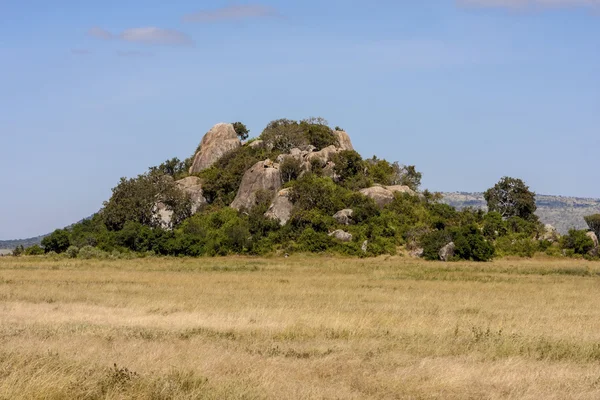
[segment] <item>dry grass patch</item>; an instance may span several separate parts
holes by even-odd
[[[509,259],[483,264],[461,263],[439,264],[394,257],[365,260],[300,256],[286,259],[225,258],[219,259],[63,260],[1,258],[0,263],[0,399],[58,399],[198,399],[246,398],[251,399],[358,399],[362,398],[453,399],[477,398],[498,399],[600,399],[600,310],[596,303],[600,282],[600,264],[579,261],[543,259],[531,260]]]

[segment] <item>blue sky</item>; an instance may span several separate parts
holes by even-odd
[[[0,0],[0,170],[3,176],[0,201],[0,240],[38,235],[69,224],[98,211],[121,176],[134,176],[169,157],[188,158],[208,129],[217,122],[244,121],[256,136],[271,119],[321,116],[348,130],[358,151],[365,157],[374,155],[415,166],[424,173],[423,186],[436,191],[483,191],[505,175],[522,178],[538,193],[600,198],[597,155],[600,143],[600,0],[342,0],[266,1],[116,0],[90,1]]]

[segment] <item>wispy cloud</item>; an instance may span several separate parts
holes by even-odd
[[[193,39],[186,34],[182,32],[175,30],[164,29],[155,27],[145,27],[128,29],[116,35],[108,31],[98,27],[93,27],[88,32],[88,34],[94,37],[105,40],[116,39],[132,43],[137,43],[149,45],[193,45],[194,43]]]
[[[194,13],[188,14],[183,17],[183,22],[215,22],[269,17],[279,17],[282,15],[274,8],[269,6],[257,4],[249,4],[247,5],[235,5],[209,10],[202,10]]]
[[[115,53],[120,57],[129,57],[133,58],[138,57],[152,57],[153,53],[138,51],[135,50],[123,51],[120,50]]]
[[[96,26],[97,27],[92,27],[88,32],[89,35],[100,39],[108,40],[113,38],[113,34],[101,28]]]
[[[457,4],[464,7],[497,8],[522,9],[528,9],[535,8],[539,9],[546,8],[596,8],[600,7],[600,0],[456,0]]]
[[[71,54],[81,56],[83,56],[91,54],[91,51],[90,51],[86,49],[71,49]]]

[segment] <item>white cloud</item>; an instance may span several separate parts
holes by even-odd
[[[515,9],[532,8],[589,8],[600,7],[600,0],[456,0],[457,4],[461,6],[472,7],[490,7]]]
[[[128,42],[152,45],[193,45],[194,43],[193,39],[186,34],[179,31],[152,27],[130,28],[117,35],[115,35],[108,31],[98,27],[93,27],[88,32],[88,34],[99,39],[108,40],[115,38]]]
[[[156,45],[191,45],[195,42],[186,34],[175,30],[170,30],[153,27],[144,27],[142,28],[134,28],[123,31],[119,36],[120,39],[129,42]]]
[[[92,27],[88,32],[89,35],[100,39],[108,40],[113,38],[113,34],[99,27]]]
[[[275,8],[268,6],[257,4],[250,4],[248,5],[236,5],[210,10],[204,10],[186,15],[183,18],[184,22],[214,22],[232,20],[237,20],[266,17],[277,17],[281,15],[279,13]]]

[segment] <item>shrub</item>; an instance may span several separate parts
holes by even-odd
[[[244,146],[230,152],[225,155],[215,163],[215,165],[201,172],[200,175],[203,180],[203,195],[210,204],[214,203],[221,206],[227,206],[232,203],[238,191],[245,172],[251,167],[258,162],[269,158],[272,154],[265,149],[260,148],[256,149],[246,146]]]
[[[84,259],[98,259],[105,258],[109,255],[108,254],[99,249],[95,248],[91,246],[85,246],[79,250],[78,257]]]
[[[439,252],[441,248],[445,246],[452,241],[452,235],[448,231],[442,230],[444,231],[434,231],[423,236],[420,241],[420,244],[423,249],[423,257],[428,260],[439,260]]]
[[[345,207],[342,199],[347,192],[346,190],[336,185],[330,178],[322,177],[318,177],[311,173],[306,174],[295,182],[290,193],[290,199],[294,205],[294,209],[306,210],[317,209],[322,211],[329,215],[332,215]]]
[[[325,125],[318,124],[305,122],[301,122],[301,126],[304,130],[307,140],[309,144],[315,146],[318,151],[329,146],[333,145],[338,146],[339,144],[338,140],[331,129]]]
[[[508,231],[507,223],[503,219],[500,213],[496,212],[490,212],[485,215],[484,220],[483,233],[486,238],[492,240],[498,237],[501,237],[506,235]]]
[[[334,240],[325,233],[317,232],[313,229],[309,227],[303,231],[298,240],[298,242],[301,251],[314,252],[322,252],[327,250],[334,245]]]
[[[54,231],[53,233],[43,239],[41,243],[44,248],[45,252],[55,252],[59,254],[65,252],[69,248],[70,244],[70,236],[68,231],[59,229]]]
[[[479,230],[476,225],[470,225],[461,228],[454,233],[453,238],[456,248],[455,253],[457,257],[465,260],[469,260],[483,262],[491,260],[495,254],[495,250],[492,244],[485,240],[485,239]]]
[[[509,256],[509,255],[532,258],[537,251],[544,251],[548,248],[541,248],[539,243],[526,234],[512,234],[499,237],[496,241],[495,246],[499,254],[503,256]]]
[[[588,254],[594,247],[594,241],[588,236],[586,231],[580,230],[570,229],[567,235],[562,236],[560,243],[562,248],[566,250],[571,250],[573,254],[584,255]]]
[[[75,246],[71,246],[66,250],[66,254],[68,258],[77,258],[77,257],[79,253],[79,248]]]
[[[308,141],[305,135],[304,128],[296,121],[285,119],[281,119],[270,122],[263,131],[260,137],[267,146],[282,152],[288,152],[293,148],[299,148],[308,145]]]
[[[38,245],[34,245],[25,249],[24,254],[30,256],[44,255],[44,249]]]
[[[289,156],[290,157],[286,157],[280,165],[280,170],[283,182],[284,183],[291,182],[289,181],[297,180],[300,176],[302,172],[302,162],[297,158]]]
[[[233,125],[235,131],[239,138],[243,141],[247,139],[250,131],[247,129],[246,125],[240,122],[235,122],[231,125]]]

